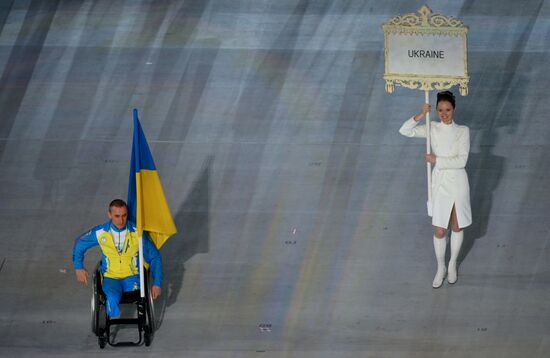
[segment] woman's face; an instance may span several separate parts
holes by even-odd
[[[450,124],[452,122],[454,109],[451,103],[447,101],[440,101],[437,105],[437,110],[439,117],[442,122],[446,124]]]

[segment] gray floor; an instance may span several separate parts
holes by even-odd
[[[456,121],[470,126],[472,149],[468,165],[475,224],[466,230],[458,284],[434,290],[430,287],[435,271],[430,222],[425,212],[424,142],[401,137],[397,131],[402,121],[419,110],[424,94],[399,87],[393,95],[385,93],[382,23],[395,15],[417,11],[423,1],[191,0],[182,1],[92,0],[2,0],[0,7],[0,270],[0,356],[101,356],[149,355],[207,357],[550,357],[550,233],[547,222],[550,208],[550,131],[548,94],[550,51],[550,2],[537,0],[431,1],[433,11],[457,17],[470,26],[469,49],[470,95],[458,98]],[[180,233],[163,247],[166,275],[163,298],[156,304],[161,323],[151,347],[100,350],[90,330],[89,306],[90,290],[76,283],[70,259],[74,237],[105,219],[107,203],[114,197],[126,197],[132,129],[131,109],[139,107],[142,125],[148,138]],[[97,261],[97,252],[88,253],[88,269]]]

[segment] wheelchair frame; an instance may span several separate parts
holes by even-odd
[[[99,262],[94,270],[92,282],[91,313],[91,325],[92,331],[98,338],[99,347],[102,349],[108,344],[112,346],[137,346],[144,343],[146,347],[151,344],[155,329],[154,304],[151,294],[151,283],[152,279],[149,270],[145,269],[145,298],[140,297],[140,290],[124,292],[121,298],[120,304],[136,304],[137,310],[137,318],[109,318],[106,313],[106,296],[102,289],[102,275],[100,271],[101,262]],[[139,336],[138,341],[130,341],[114,342],[111,338],[111,327],[118,325],[131,325],[133,324],[137,325]]]

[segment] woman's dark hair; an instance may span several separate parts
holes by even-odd
[[[437,101],[436,106],[441,101],[446,101],[450,103],[453,107],[454,110],[455,108],[455,97],[452,92],[448,91],[442,91],[444,92],[439,92],[437,95]]]

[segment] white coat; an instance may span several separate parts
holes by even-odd
[[[459,227],[463,228],[471,225],[472,221],[469,184],[465,166],[468,158],[470,146],[469,128],[462,125],[457,125],[454,121],[448,125],[441,122],[431,122],[430,125],[432,153],[436,155],[436,162],[432,174],[432,225],[444,228],[448,226],[453,205],[455,205]],[[426,138],[426,125],[419,125],[412,116],[401,127],[399,131],[403,136]]]

